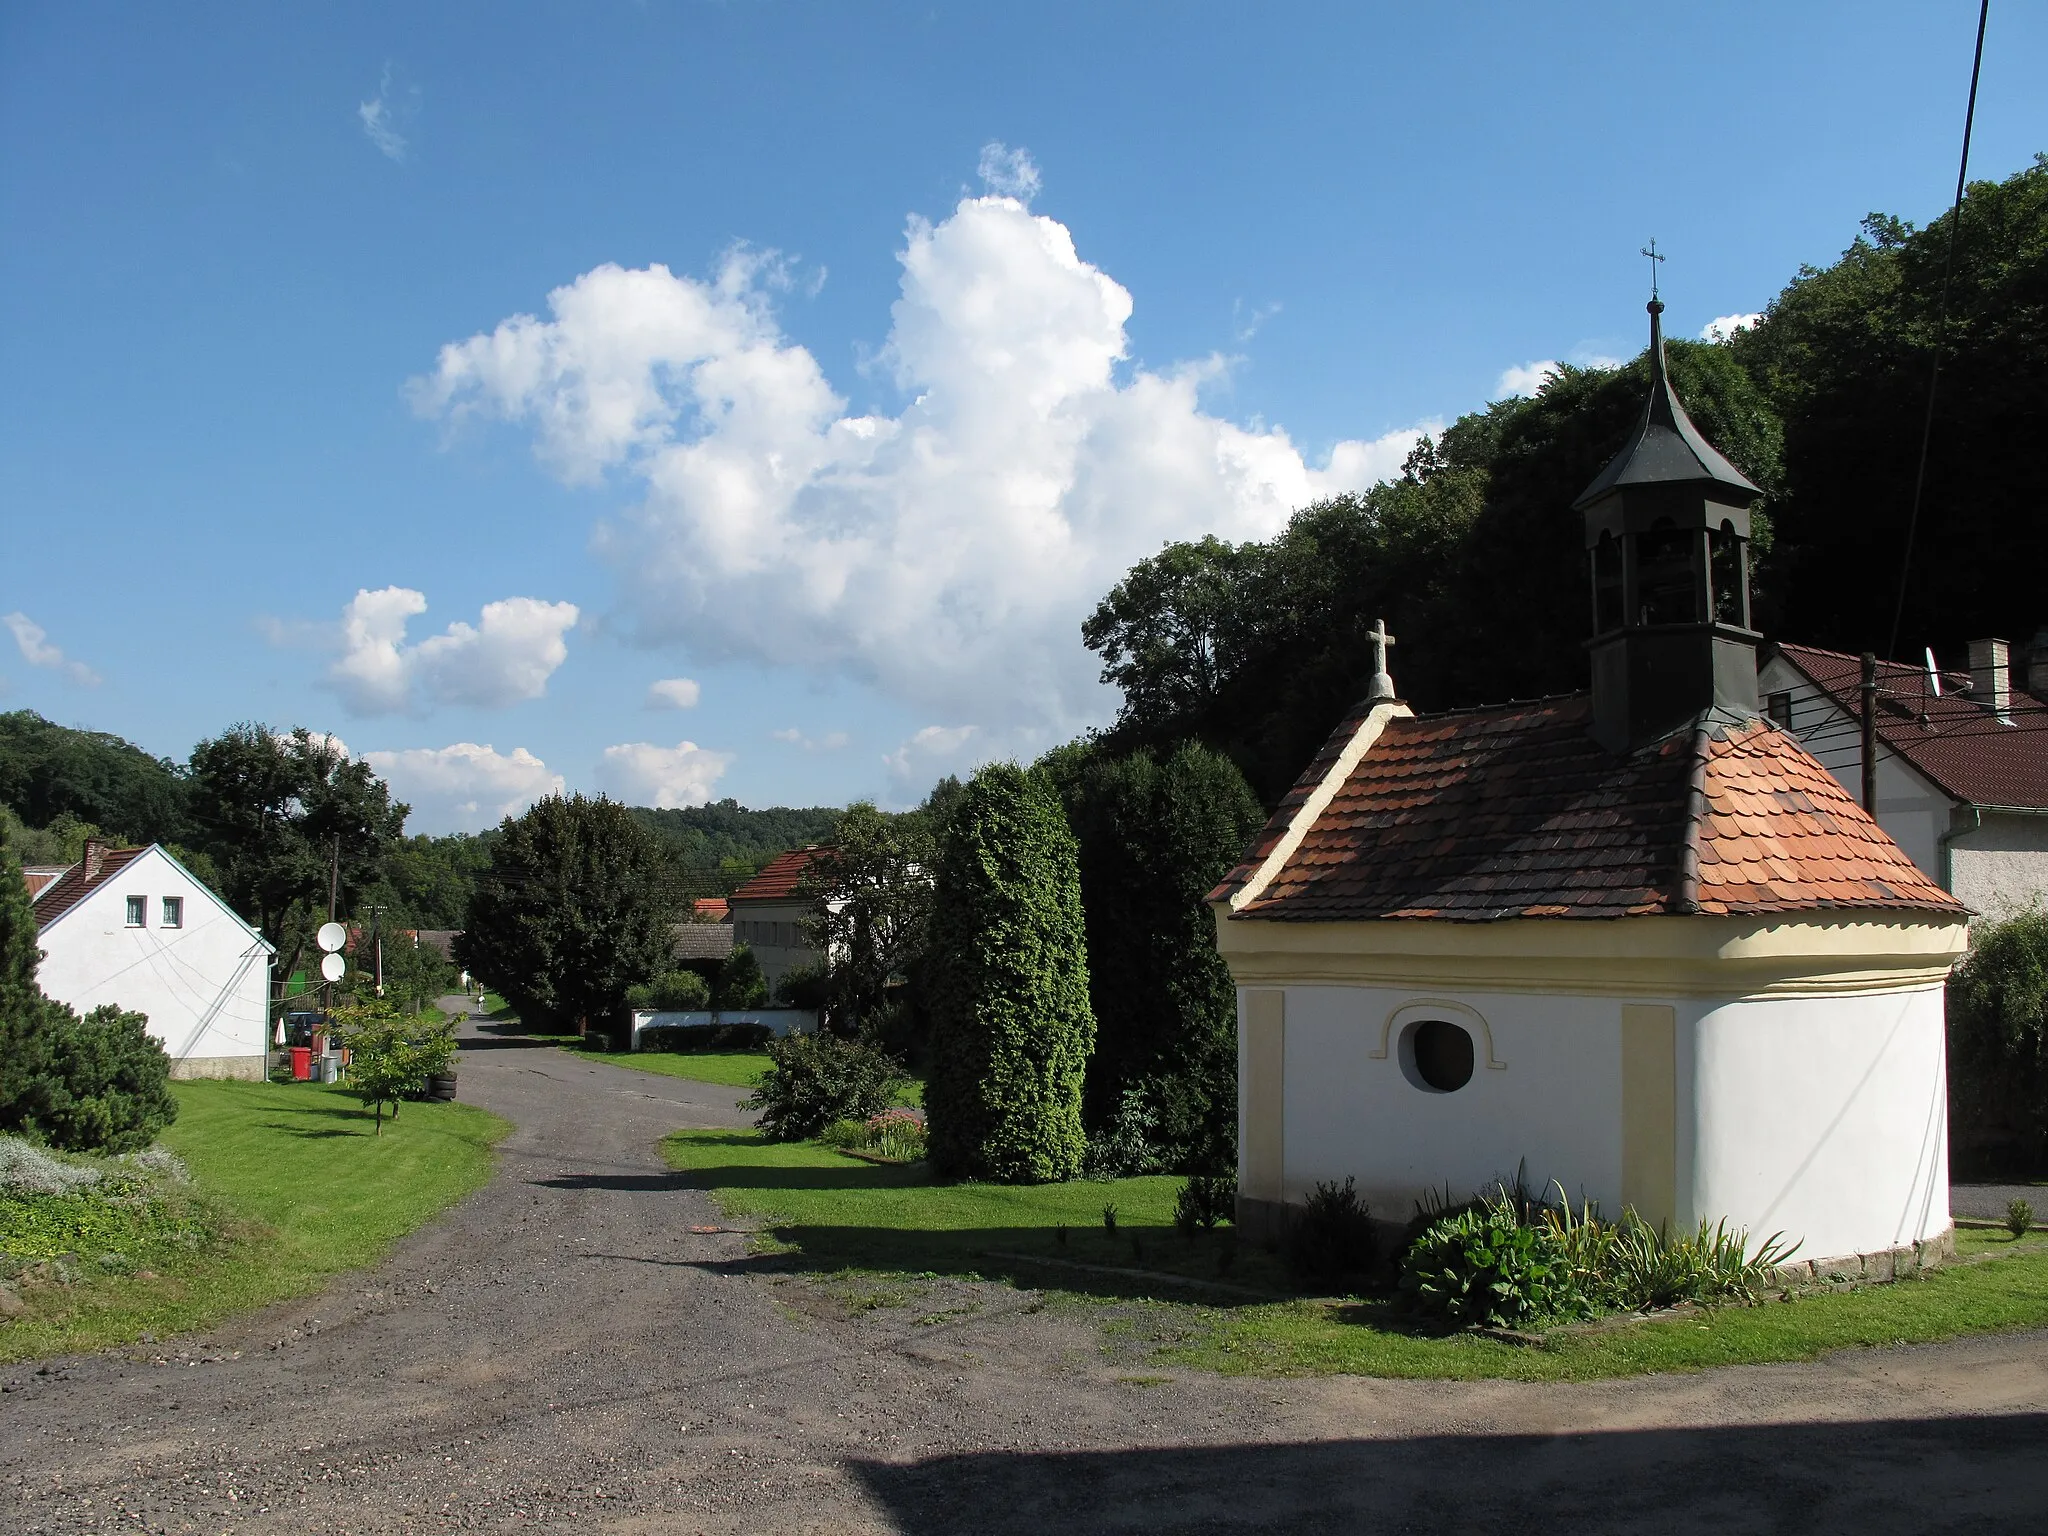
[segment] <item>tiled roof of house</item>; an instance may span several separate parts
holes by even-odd
[[[726,920],[729,911],[727,899],[722,897],[696,898],[693,902],[693,912],[698,922],[717,922]]]
[[[734,929],[732,923],[677,922],[672,925],[673,940],[672,957],[675,961],[724,960],[730,956],[734,941]]]
[[[461,930],[415,930],[416,941],[421,946],[434,950],[444,960],[452,962],[452,945]]]
[[[1590,736],[1591,700],[1575,696],[1430,717],[1392,717],[1272,878],[1233,916],[1276,920],[1594,918],[1673,913],[1763,914],[1832,907],[1926,910],[1961,916],[1962,906],[1925,877],[1798,742],[1766,722],[1715,715],[1633,756],[1609,753]],[[1347,719],[1282,804],[1247,858],[1209,897],[1224,901],[1243,889],[1286,837],[1296,814],[1336,765],[1365,716]]]
[[[35,865],[24,866],[22,872],[30,899],[34,901],[40,892],[64,874],[70,865]]]
[[[83,860],[72,866],[35,896],[31,908],[40,932],[108,882],[128,864],[148,851],[146,847],[105,849],[97,872],[89,876],[90,860]]]
[[[799,882],[812,864],[830,853],[831,849],[813,845],[778,855],[728,898],[729,904],[747,901],[789,901],[795,896]]]
[[[1968,675],[1944,674],[1943,693],[1935,694],[1924,669],[1913,665],[1879,661],[1880,700],[1875,728],[1882,743],[1955,800],[1985,806],[2048,808],[2048,701],[2014,687],[2008,724],[1996,718],[1987,704],[1955,691]],[[1860,658],[1806,646],[1780,644],[1774,649],[1826,694],[1852,721],[1860,718]]]

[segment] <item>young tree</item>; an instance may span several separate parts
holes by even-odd
[[[769,1000],[765,976],[749,946],[739,943],[734,946],[725,962],[721,965],[712,993],[710,1006],[716,1010],[745,1011],[764,1007]]]
[[[616,1019],[628,988],[666,968],[672,947],[670,900],[665,891],[666,860],[660,847],[628,809],[607,798],[578,795],[542,799],[516,820],[506,819],[493,846],[490,866],[477,883],[455,953],[459,963],[501,991],[530,1024],[564,1030]]]
[[[1226,757],[1187,742],[1163,757],[1144,750],[1116,758],[1083,745],[1059,750],[1043,766],[1059,787],[1079,844],[1079,868],[1088,942],[1090,993],[1098,1034],[1084,1095],[1085,1119],[1096,1135],[1107,1131],[1129,1092],[1137,1090],[1154,1118],[1159,1154],[1182,1172],[1222,1172],[1235,1165],[1236,1093],[1235,986],[1215,946],[1213,917],[1202,898],[1240,857],[1265,816],[1242,776]]]
[[[931,907],[933,844],[924,819],[919,815],[889,816],[867,802],[857,802],[842,815],[832,849],[807,867],[797,889],[816,903],[815,915],[804,922],[806,942],[824,958],[823,983],[827,1021],[836,1032],[849,1038],[878,1023],[893,986],[900,986],[925,949]]]
[[[1088,998],[1088,967],[1074,840],[1058,800],[1044,777],[1007,763],[985,768],[974,777],[952,815],[938,858],[928,963],[934,1063],[925,1096],[932,1163],[942,1173],[1012,1183],[1059,1181],[1079,1173],[1086,1145],[1080,1111],[1082,1080],[1096,1032]]]

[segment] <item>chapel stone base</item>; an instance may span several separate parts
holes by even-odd
[[[171,1062],[169,1075],[173,1080],[200,1079],[250,1081],[265,1081],[267,1076],[265,1055],[182,1058]]]

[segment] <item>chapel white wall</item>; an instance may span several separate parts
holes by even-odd
[[[1687,1221],[1727,1219],[1757,1239],[1779,1231],[1800,1242],[1800,1258],[1821,1259],[1871,1252],[1936,1237],[1949,1226],[1943,989],[1931,986],[1888,993],[1736,1000],[1696,1009],[1689,1028],[1681,1028],[1681,1206]]]
[[[131,862],[37,937],[45,955],[37,972],[42,991],[82,1013],[106,1003],[147,1014],[149,1033],[166,1047],[177,1076],[262,1076],[268,1045],[269,956],[260,940],[218,904],[217,897],[154,847]],[[162,897],[184,899],[184,927],[162,928]],[[138,929],[126,926],[126,898],[132,894],[147,898],[147,923]]]

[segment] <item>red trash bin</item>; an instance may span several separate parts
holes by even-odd
[[[308,1081],[311,1077],[311,1066],[312,1052],[310,1047],[294,1046],[290,1048],[293,1081]]]

